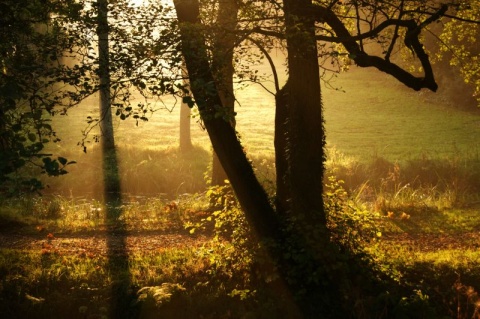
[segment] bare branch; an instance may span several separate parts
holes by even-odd
[[[356,64],[362,67],[374,67],[395,77],[401,82],[415,90],[419,90],[423,88],[427,88],[433,91],[437,90],[438,86],[435,82],[431,65],[428,56],[419,40],[420,30],[430,23],[436,20],[446,12],[449,7],[445,5],[423,22],[418,24],[413,20],[391,19],[385,21],[380,24],[374,29],[359,36],[352,36],[347,29],[341,20],[337,17],[333,11],[319,5],[313,5],[314,13],[318,21],[328,24],[336,33],[337,37],[347,50]],[[421,63],[424,70],[424,77],[416,77],[395,64],[383,58],[367,54],[359,45],[356,41],[367,36],[372,36],[376,35],[382,30],[391,25],[407,28],[405,39],[406,45],[416,54]]]
[[[257,46],[267,59],[270,65],[274,79],[275,87],[276,92],[280,91],[278,76],[275,65],[272,58],[271,57],[266,49],[262,46],[260,42],[250,37],[246,38]],[[267,90],[267,91],[271,92],[268,90]]]

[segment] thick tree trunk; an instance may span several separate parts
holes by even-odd
[[[328,282],[328,280],[320,279],[316,273],[325,273],[324,264],[330,265],[329,256],[331,252],[325,240],[329,236],[324,232],[325,224],[321,195],[323,148],[323,132],[321,124],[321,110],[318,74],[318,64],[315,69],[311,59],[314,53],[298,61],[293,58],[291,65],[297,69],[284,92],[292,92],[295,96],[280,95],[288,121],[284,131],[288,136],[288,146],[285,150],[289,173],[284,172],[289,186],[287,192],[292,200],[286,201],[289,209],[284,211],[304,217],[303,222],[299,224],[292,223],[283,228],[278,215],[273,209],[264,190],[258,181],[232,126],[222,118],[214,115],[223,111],[220,98],[209,63],[205,45],[205,40],[200,31],[198,0],[174,0],[180,27],[183,53],[192,85],[191,89],[213,146],[236,194],[248,221],[260,239],[266,239],[278,245],[266,245],[267,250],[277,263],[280,276],[280,286],[287,287],[291,293],[302,298],[300,309],[291,303],[292,314],[288,317],[317,318],[338,310],[337,306],[329,309],[329,304],[333,305],[340,299],[334,287],[318,284],[317,280]],[[295,80],[304,79],[307,73],[313,82],[316,74],[317,82],[305,89]],[[309,62],[305,68],[300,68],[302,61]],[[314,190],[304,189],[304,182]],[[301,71],[305,71],[304,76],[300,77]],[[320,301],[322,312],[317,306]],[[297,108],[300,114],[293,114]],[[278,146],[284,142],[278,139]],[[300,132],[303,127],[307,132]],[[303,189],[307,194],[301,194]],[[303,207],[306,212],[300,212]],[[315,166],[311,170],[309,165]],[[321,127],[315,128],[313,124]],[[302,161],[308,165],[302,165]]]
[[[319,69],[313,19],[301,9],[311,6],[311,0],[284,0],[287,41],[289,76],[286,86],[277,94],[276,127],[275,143],[278,148],[277,153],[277,202],[284,213],[297,215],[302,213],[310,225],[325,225],[326,221],[322,199],[325,138],[323,124]]]
[[[234,109],[235,98],[234,94],[233,81],[234,68],[233,63],[233,51],[235,44],[236,37],[234,31],[237,24],[237,19],[238,7],[235,0],[220,0],[217,18],[217,23],[218,31],[216,32],[214,46],[212,63],[214,75],[217,85],[217,87],[227,118],[234,128],[235,124]],[[213,155],[212,174],[212,185],[224,185],[225,181],[228,177],[220,162],[215,151]]]
[[[289,232],[287,236],[294,247],[294,251],[301,251],[302,259],[287,261],[285,266],[292,267],[294,272],[292,276],[296,283],[292,285],[295,291],[304,291],[301,297],[301,305],[304,316],[310,318],[339,318],[344,316],[339,311],[342,307],[342,295],[339,289],[345,277],[341,269],[335,269],[332,265],[338,265],[338,253],[331,243],[326,223],[326,217],[322,195],[323,191],[324,156],[325,136],[323,122],[319,69],[314,25],[314,21],[307,9],[311,4],[312,0],[284,0],[284,4],[289,76],[286,84],[276,95],[275,139],[277,180],[277,194],[276,199],[277,213],[283,217],[289,225]]]

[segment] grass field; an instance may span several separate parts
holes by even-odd
[[[389,76],[378,71],[354,69],[330,80],[329,85],[337,89],[323,88],[323,95],[330,166],[341,166],[352,172],[366,171],[360,166],[378,164],[380,159],[390,165],[383,165],[380,170],[383,175],[375,178],[384,178],[395,163],[405,166],[416,166],[417,170],[403,171],[408,184],[417,178],[418,170],[435,162],[444,170],[461,169],[471,172],[476,171],[479,163],[480,112],[473,111],[467,112],[455,107],[439,94],[412,91],[404,87]],[[150,115],[150,120],[136,125],[135,121],[115,119],[116,137],[121,164],[120,171],[123,178],[123,188],[126,193],[140,196],[166,194],[173,197],[179,194],[201,191],[206,186],[200,177],[208,168],[211,149],[208,137],[197,117],[192,118],[192,141],[196,148],[197,154],[185,157],[178,152],[179,130],[179,101],[167,96],[162,101],[150,102],[157,111]],[[86,154],[77,144],[82,138],[81,131],[85,129],[87,115],[95,116],[97,97],[91,97],[79,107],[70,111],[68,116],[54,118],[62,142],[52,146],[54,152],[78,162],[66,177],[49,179],[45,182],[51,186],[49,192],[75,196],[90,196],[98,191],[100,160],[97,143],[89,143]],[[275,178],[272,172],[274,121],[274,98],[258,84],[237,90],[237,129],[248,154],[259,167],[263,180]],[[369,169],[357,178],[347,178],[354,183],[347,187],[354,189],[373,177]],[[428,181],[433,187],[439,181]],[[431,170],[427,175],[440,174]]]
[[[85,154],[78,145],[87,115],[94,114],[96,100],[94,96],[64,118],[55,119],[62,142],[52,148],[55,152],[77,161],[65,177],[45,179],[50,186],[43,197],[0,200],[0,313],[6,318],[113,318],[108,311],[121,291],[126,317],[157,318],[269,318],[281,316],[280,304],[250,274],[252,259],[244,242],[230,242],[215,236],[215,227],[207,223],[216,219],[229,224],[224,215],[212,215],[209,194],[204,180],[211,154],[208,138],[195,117],[192,121],[194,151],[184,155],[177,149],[179,112],[174,100],[166,98],[147,122],[137,125],[132,121],[116,121],[116,129],[123,197],[119,222],[111,224],[102,201],[101,160],[98,144],[92,143]],[[480,304],[480,213],[480,160],[479,155],[480,113],[461,111],[438,95],[410,91],[383,74],[375,71],[354,69],[348,73],[339,75],[331,84],[340,90],[323,89],[328,149],[328,174],[346,181],[335,185],[344,187],[347,191],[334,200],[344,210],[332,227],[343,230],[338,239],[364,250],[385,282],[389,282],[388,288],[371,287],[377,293],[363,294],[354,286],[346,293],[354,304],[357,318],[479,318]],[[238,129],[249,156],[253,158],[261,180],[273,192],[273,97],[257,85],[238,91]],[[233,207],[231,214],[237,229],[241,218]],[[197,230],[193,236],[187,231],[193,227]],[[118,287],[123,281],[128,287]]]

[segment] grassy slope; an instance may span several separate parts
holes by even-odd
[[[376,70],[354,70],[339,76],[338,81],[331,83],[346,92],[328,90],[324,90],[325,114],[328,146],[335,147],[341,152],[347,155],[356,157],[361,161],[367,160],[374,156],[381,156],[391,161],[401,161],[426,155],[434,158],[462,154],[462,156],[478,156],[479,148],[478,139],[480,135],[480,117],[478,111],[476,114],[460,111],[449,105],[438,96],[428,92],[415,92],[405,87],[389,76]]]

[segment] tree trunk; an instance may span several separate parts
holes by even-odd
[[[284,0],[284,4],[289,76],[286,84],[276,95],[275,136],[277,187],[276,202],[277,212],[289,224],[289,232],[285,234],[295,251],[302,251],[302,260],[286,260],[284,264],[294,270],[292,288],[296,291],[305,291],[299,298],[303,316],[310,318],[329,318],[344,317],[339,312],[342,307],[342,296],[340,288],[345,276],[341,267],[331,267],[339,264],[337,249],[331,244],[326,222],[323,198],[324,150],[325,142],[320,85],[320,78],[315,35],[314,20],[306,9],[311,5],[311,0]]]
[[[191,135],[191,125],[190,127],[191,119],[191,109],[187,104],[182,102],[180,112],[180,137],[179,135],[180,143],[180,151],[183,153],[189,152],[192,148]],[[183,84],[188,87],[188,81],[187,77],[188,77],[187,73],[182,71],[184,78]]]
[[[180,28],[182,44],[182,48],[191,84],[191,90],[194,96],[202,119],[216,153],[229,178],[233,188],[245,212],[247,217],[255,228],[260,238],[272,239],[278,237],[279,230],[276,220],[276,215],[269,202],[268,196],[256,178],[252,167],[245,154],[232,125],[221,117],[216,117],[215,113],[223,111],[220,97],[216,89],[213,74],[210,67],[205,44],[205,37],[201,34],[199,24],[199,9],[197,0],[175,0],[174,3],[180,23]]]
[[[226,115],[225,119],[229,121],[233,127],[235,127],[234,106],[235,100],[233,84],[233,76],[234,72],[233,59],[233,51],[235,44],[236,37],[234,31],[236,27],[237,23],[238,6],[235,0],[220,0],[217,18],[217,24],[218,30],[215,35],[214,49],[213,52],[212,65],[217,87],[224,111]],[[214,150],[212,169],[212,185],[224,185],[226,179],[228,179],[227,175],[221,164],[215,151]]]
[[[108,8],[108,0],[98,0],[98,27],[97,31],[98,41],[99,65],[100,97],[100,124],[102,149],[107,151],[115,148],[111,106],[110,87],[109,42]]]
[[[110,226],[107,233],[108,266],[112,283],[111,290],[111,297],[109,311],[110,318],[125,318],[129,310],[128,305],[131,298],[129,295],[130,278],[128,260],[128,256],[126,250],[125,231],[126,227],[123,221],[119,219],[122,213],[121,204],[122,206],[120,179],[117,154],[115,147],[113,124],[111,106],[110,83],[109,44],[108,0],[98,0],[98,27],[97,31],[98,41],[99,63],[100,97],[100,122],[102,154],[102,160],[104,184],[105,218],[106,223]]]
[[[313,19],[304,9],[311,5],[311,0],[285,0],[284,5],[287,41],[289,77],[287,83],[277,96],[275,144],[279,147],[277,162],[277,202],[281,203],[281,209],[283,213],[297,215],[302,213],[310,225],[325,225],[326,219],[322,200],[325,139],[322,112],[319,69]]]
[[[328,236],[325,231],[325,216],[322,204],[322,193],[323,145],[324,141],[321,118],[320,88],[318,69],[318,64],[314,67],[311,57],[317,55],[313,52],[306,53],[298,51],[305,47],[298,44],[297,51],[288,51],[301,55],[293,58],[290,65],[296,69],[284,90],[285,94],[291,92],[295,96],[279,95],[280,105],[289,113],[281,113],[277,119],[281,120],[282,114],[286,114],[285,131],[288,147],[284,151],[288,165],[287,171],[282,173],[286,175],[287,192],[292,200],[286,201],[288,208],[285,212],[296,217],[305,217],[304,222],[297,224],[293,223],[283,227],[264,190],[258,181],[232,126],[222,118],[214,115],[222,111],[221,99],[215,86],[214,77],[210,68],[205,43],[205,39],[200,30],[198,0],[173,0],[180,24],[182,50],[192,85],[191,89],[215,151],[227,174],[248,221],[259,238],[277,244],[264,246],[276,262],[280,277],[280,287],[288,287],[289,292],[301,298],[298,309],[296,302],[287,307],[295,310],[288,317],[316,318],[321,317],[329,318],[332,312],[338,313],[338,305],[334,306],[341,299],[336,291],[336,286],[327,284],[344,278],[338,277],[329,281],[326,277],[319,278],[317,273],[325,274],[325,270],[336,257],[330,257],[332,250],[325,240]],[[308,80],[314,81],[318,80],[311,85],[304,83]],[[278,146],[285,142],[277,137]],[[314,189],[305,189],[303,183]],[[328,282],[325,286],[317,282]],[[307,86],[306,90],[300,84]],[[295,82],[301,78],[302,82]],[[287,302],[292,299],[283,299]]]

